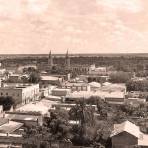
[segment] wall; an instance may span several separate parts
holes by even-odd
[[[123,132],[117,135],[112,137],[112,148],[129,148],[129,146],[136,145],[138,144],[138,138],[137,138],[130,134],[126,132]]]

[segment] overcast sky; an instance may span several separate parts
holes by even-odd
[[[50,49],[54,53],[65,53],[68,48],[70,53],[137,53],[148,52],[148,0],[0,0],[0,54],[10,54],[14,53],[30,54],[49,53]]]

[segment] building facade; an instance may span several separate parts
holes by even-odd
[[[29,85],[30,84],[26,85],[28,84],[24,85],[12,86],[8,86],[0,87],[0,97],[5,97],[9,96],[13,98],[14,98],[14,99],[16,102],[16,104],[21,105],[27,104],[28,103],[32,101],[38,100],[40,96],[39,89],[39,84],[35,84]]]

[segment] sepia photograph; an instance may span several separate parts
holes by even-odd
[[[0,148],[148,148],[148,0],[0,0]]]

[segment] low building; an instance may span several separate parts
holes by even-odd
[[[8,81],[12,83],[15,83],[20,81],[21,79],[21,75],[19,74],[11,74],[13,75],[9,75]]]
[[[104,96],[106,102],[110,104],[114,104],[121,105],[125,103],[125,96],[123,92],[113,92],[109,93],[105,93]]]
[[[59,85],[57,86],[61,85],[62,81],[63,83],[63,78],[52,76],[41,76],[40,88],[45,88],[49,86],[50,85]]]
[[[62,101],[62,97],[50,95],[44,98],[47,100],[56,101]]]
[[[144,98],[127,98],[125,101],[126,104],[134,105],[138,105],[146,103],[146,99]]]
[[[54,86],[50,85],[49,86],[44,88],[40,88],[41,97],[44,98],[42,97],[47,97],[52,94],[52,90],[56,88],[58,86]]]
[[[97,91],[101,86],[101,84],[97,82],[91,82],[89,83],[91,91]]]
[[[4,118],[0,118],[0,143],[6,145],[12,146],[14,144],[16,146],[21,146],[20,142],[21,144],[22,142],[24,129],[23,131],[23,123],[22,123],[11,121],[8,119]]]
[[[5,115],[5,118],[9,119],[9,120],[22,123],[26,126],[30,125],[34,126],[37,125],[42,126],[43,124],[43,117],[40,113],[34,112],[20,112],[16,111],[18,112],[5,112],[4,117]]]
[[[62,86],[62,88],[69,89],[71,89],[71,91],[90,91],[90,86],[86,83],[64,83]]]
[[[103,83],[103,85],[100,89],[103,91],[110,91],[108,92],[119,91],[124,92],[126,95],[126,87],[125,83],[117,83],[119,84],[115,83],[111,83],[105,82],[107,83]]]
[[[52,95],[54,96],[58,96],[62,97],[67,95],[70,94],[71,90],[72,89],[61,89],[63,88],[59,89],[61,88],[57,88],[52,90]]]
[[[147,148],[148,146],[148,135],[145,134],[141,132],[139,126],[137,126],[134,124],[128,121],[126,121],[120,124],[115,124],[114,126],[114,130],[112,131],[111,138],[112,144],[112,148],[133,148],[137,146],[138,147],[143,148]]]
[[[61,102],[59,101],[53,101],[46,99],[42,99],[42,100],[30,103],[20,107],[16,109],[17,111],[24,112],[35,112],[39,113],[43,115],[45,115],[49,113],[49,110],[52,106],[52,104],[58,104]]]
[[[21,105],[27,104],[28,103],[32,101],[38,100],[40,96],[39,88],[39,84],[16,84],[18,85],[14,85],[8,86],[10,85],[5,85],[4,87],[0,87],[0,94],[1,98],[2,96],[4,97],[9,96],[15,99],[16,103],[16,104]]]

